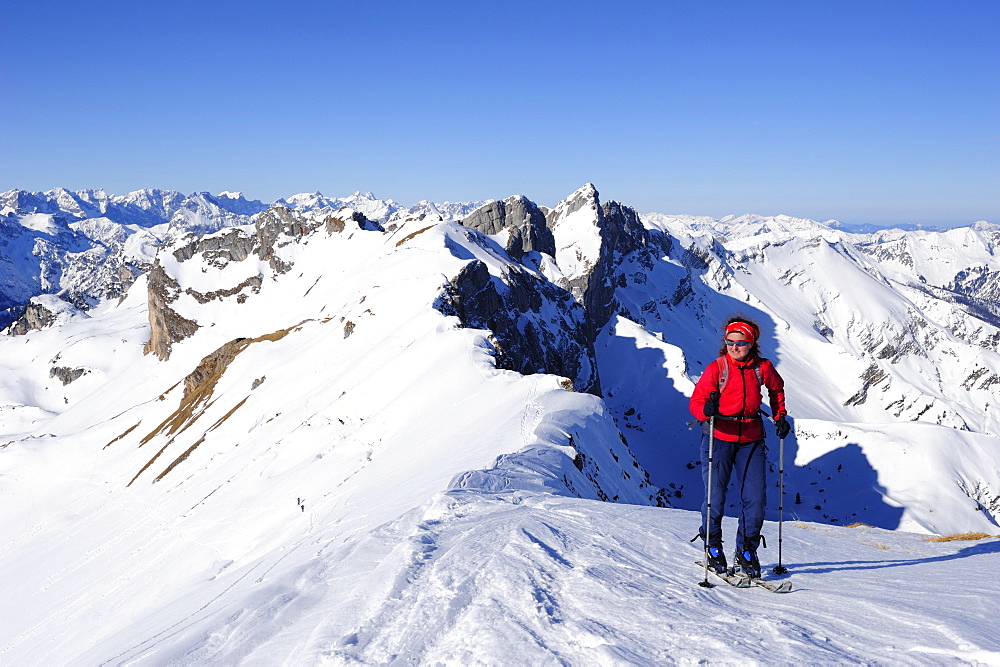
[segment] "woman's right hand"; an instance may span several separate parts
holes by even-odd
[[[703,407],[704,414],[708,417],[713,417],[719,415],[719,399],[714,391],[713,394],[709,399],[707,399]]]

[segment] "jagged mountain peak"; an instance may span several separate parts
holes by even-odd
[[[555,227],[574,214],[581,210],[590,211],[586,219],[595,225],[600,215],[600,199],[599,192],[593,184],[588,183],[582,186],[552,208],[548,215],[550,226]]]
[[[580,187],[565,199],[570,200],[582,197],[586,198],[595,199],[599,198],[599,193],[596,187],[593,183],[587,182]]]

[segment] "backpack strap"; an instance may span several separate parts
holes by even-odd
[[[721,393],[724,389],[728,380],[729,371],[728,364],[724,356],[719,356],[716,361],[719,367],[719,374],[718,391]]]
[[[719,378],[718,389],[721,394],[728,381],[729,371],[729,367],[725,357],[721,356],[715,360],[719,367]],[[761,362],[766,361],[764,358],[759,358],[753,366],[760,387],[764,385],[761,369],[760,370]]]

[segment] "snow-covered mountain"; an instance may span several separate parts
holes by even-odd
[[[371,192],[362,193],[359,191],[347,197],[341,198],[328,198],[317,192],[300,194],[284,199],[277,200],[274,205],[301,211],[323,211],[329,213],[335,213],[345,208],[363,215],[368,219],[383,222],[413,218],[425,218],[430,216],[442,221],[462,218],[481,206],[485,202],[461,203],[446,202],[434,203],[425,200],[406,208],[391,200],[380,200]]]
[[[28,307],[32,297],[42,294],[55,294],[85,311],[104,298],[118,298],[138,276],[148,270],[159,245],[186,235],[200,236],[226,228],[252,224],[258,215],[273,206],[330,215],[347,209],[379,222],[410,218],[451,220],[463,217],[483,203],[418,203],[408,208],[360,191],[346,198],[330,199],[319,193],[296,195],[267,206],[258,200],[247,200],[242,193],[226,192],[215,195],[203,192],[185,196],[175,191],[144,189],[123,196],[109,195],[102,190],[71,191],[59,188],[42,193],[13,190],[0,194],[0,328],[6,327]]]
[[[736,218],[700,227],[683,218],[651,215],[647,223],[678,241],[669,259],[652,269],[626,270],[628,286],[617,290],[622,312],[646,334],[671,342],[678,330],[694,328],[696,341],[684,345],[689,370],[695,378],[718,351],[718,337],[711,331],[726,314],[737,310],[756,317],[771,334],[764,342],[765,354],[774,358],[788,384],[790,413],[796,417],[796,467],[789,475],[797,489],[796,514],[808,519],[847,523],[861,520],[887,527],[949,532],[966,523],[964,515],[979,512],[982,519],[995,523],[1000,505],[995,466],[977,452],[990,452],[1000,432],[1000,418],[994,406],[1000,381],[1000,320],[995,311],[1000,299],[1000,266],[995,253],[1000,237],[1000,227],[983,223],[946,232],[885,232],[875,235],[853,235],[819,223],[788,218]],[[646,397],[658,393],[637,389],[634,374],[623,377],[622,385],[638,396],[628,400],[639,414],[663,416]],[[645,462],[662,442],[659,434],[681,420],[675,413],[662,422],[637,426],[655,434],[636,454]],[[959,453],[944,445],[957,439],[977,453]],[[857,489],[858,476],[871,480],[867,489]],[[940,499],[950,494],[954,516]]]
[[[218,196],[200,192],[186,197],[177,192],[160,190],[140,190],[124,196],[110,196],[102,190],[71,191],[60,188],[43,193],[33,193],[15,190],[0,194],[0,326],[6,326],[22,312],[32,297],[42,294],[55,294],[85,311],[102,299],[120,297],[137,276],[147,271],[159,244],[185,234],[205,234],[230,226],[246,224],[268,207],[256,201],[248,201],[239,194],[225,193]]]
[[[0,584],[0,663],[633,663],[706,661],[927,663],[1000,660],[1000,644],[987,611],[1000,600],[992,574],[999,542],[926,542],[929,533],[1000,532],[1000,426],[994,405],[1000,374],[998,226],[983,223],[947,232],[850,233],[830,224],[784,217],[695,218],[638,213],[587,185],[550,209],[519,196],[475,205],[421,203],[408,209],[359,193],[342,200],[301,194],[269,208],[235,194],[183,196],[153,190],[118,198],[99,193],[2,194],[4,289],[31,301],[0,341],[0,532]],[[774,599],[766,591],[701,590],[694,544],[702,495],[697,430],[688,429],[687,399],[702,368],[718,354],[721,322],[735,311],[757,318],[766,334],[761,345],[785,378],[796,435],[785,441],[784,557],[799,592]],[[764,562],[777,561],[777,530],[769,520]],[[769,519],[779,519],[776,488]]]

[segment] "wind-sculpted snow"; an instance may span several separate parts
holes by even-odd
[[[553,242],[511,252],[512,228],[538,224],[537,206],[520,197],[489,205],[480,230],[458,224],[480,206],[427,204],[407,210],[359,193],[347,203],[309,194],[257,212],[237,193],[211,198],[244,223],[211,231],[115,223],[111,197],[99,193],[3,194],[0,211],[27,259],[39,240],[71,239],[85,255],[100,241],[103,265],[135,267],[134,284],[74,306],[55,294],[34,294],[29,326],[0,340],[0,580],[0,664],[652,664],[680,662],[939,664],[1000,661],[992,610],[1000,600],[993,578],[1000,493],[997,418],[990,409],[1000,377],[995,326],[968,302],[939,294],[988,289],[995,265],[993,226],[977,225],[974,237],[933,236],[946,271],[897,236],[855,235],[830,225],[786,218],[644,218],[586,185],[547,213]],[[699,586],[697,533],[702,496],[697,424],[688,429],[687,399],[701,370],[719,352],[721,321],[736,311],[756,317],[765,330],[761,345],[785,378],[796,434],[785,441],[784,541],[777,543],[777,489],[772,490],[762,558],[768,576],[780,553],[793,581],[793,594]],[[130,194],[128,205],[198,212],[161,192]],[[52,290],[72,268],[64,250],[50,253]],[[928,542],[928,533],[981,532],[962,541]],[[776,483],[777,443],[771,438],[771,483]],[[949,246],[982,238],[967,254]]]

